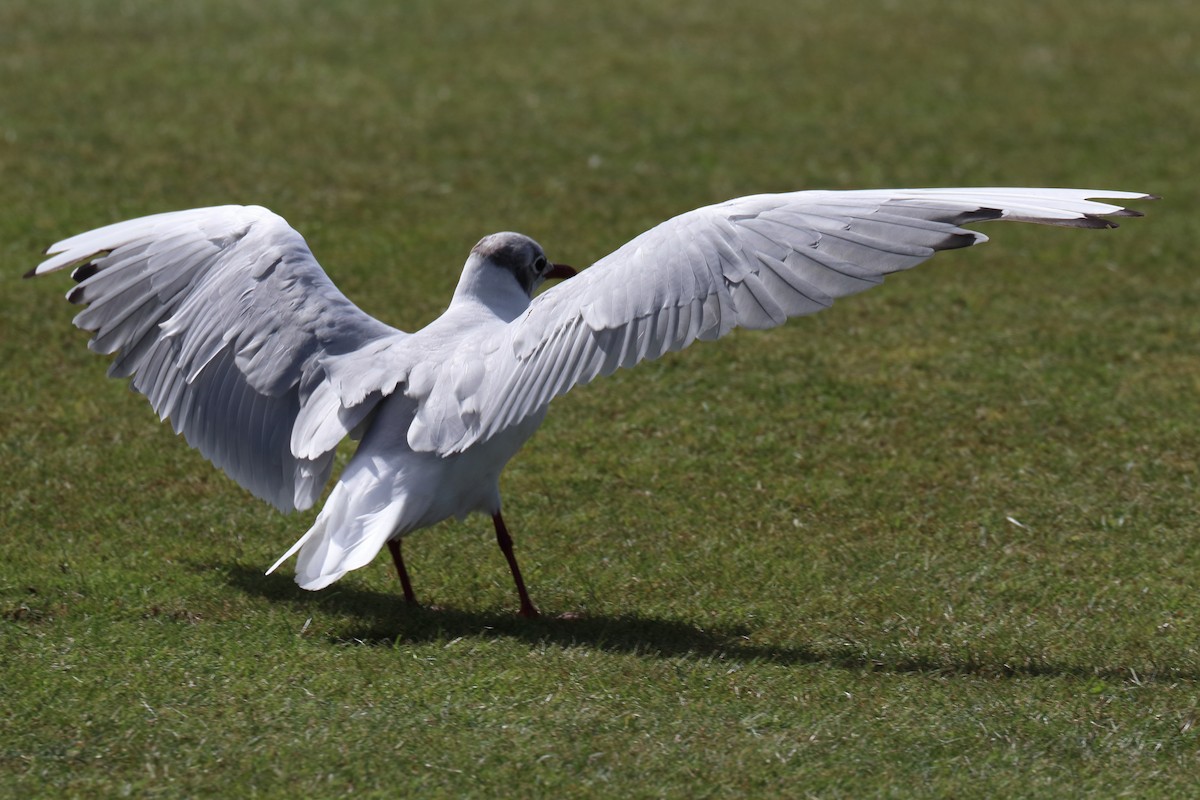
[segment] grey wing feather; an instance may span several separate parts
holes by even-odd
[[[383,393],[378,385],[345,387],[341,394],[329,388],[328,373],[338,361],[368,345],[380,349],[397,343],[406,335],[368,316],[341,294],[320,267],[301,236],[280,217],[260,207],[225,206],[161,214],[115,224],[67,239],[49,248],[50,257],[29,274],[42,274],[69,267],[78,283],[67,296],[72,303],[87,305],[75,318],[76,325],[95,334],[88,345],[97,352],[115,354],[109,375],[132,378],[131,387],[147,396],[156,412],[205,456],[251,492],[284,510],[311,507],[328,478],[337,442],[362,421]],[[355,403],[342,402],[342,395],[353,395]]]
[[[791,317],[819,312],[838,298],[878,285],[887,274],[913,267],[940,251],[986,242],[987,236],[961,227],[969,223],[1001,219],[1080,227],[1114,227],[1106,217],[1138,213],[1088,198],[1144,198],[1136,193],[1062,189],[1003,189],[983,188],[829,192],[817,191],[745,197],[686,213],[647,231],[579,275],[544,292],[506,331],[506,340],[482,357],[484,379],[471,394],[470,414],[463,412],[462,393],[447,378],[430,387],[418,400],[459,416],[465,424],[446,427],[447,435],[433,438],[433,449],[444,454],[459,452],[522,421],[574,386],[702,340],[718,339],[736,327],[771,328]]]

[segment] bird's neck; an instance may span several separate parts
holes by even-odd
[[[516,318],[528,308],[531,299],[510,272],[479,260],[473,256],[466,264],[450,304],[450,309],[489,313],[508,322]]]

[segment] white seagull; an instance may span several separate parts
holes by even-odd
[[[1151,199],[1140,193],[1073,189],[969,188],[799,192],[748,196],[684,213],[638,236],[590,268],[534,297],[543,280],[574,276],[574,269],[552,263],[532,238],[511,232],[487,235],[472,249],[447,310],[430,325],[409,334],[367,315],[336,289],[300,235],[283,218],[262,207],[232,205],[159,214],[114,224],[60,241],[27,277],[74,266],[69,302],[88,306],[73,321],[93,334],[90,349],[115,356],[107,374],[126,378],[187,441],[242,486],[285,512],[312,507],[329,479],[335,448],[346,435],[362,439],[313,525],[269,571],[297,552],[296,583],[317,590],[371,561],[388,544],[407,601],[416,602],[399,548],[403,536],[453,516],[488,513],[516,584],[523,616],[538,615],[525,588],[501,512],[499,474],[541,423],[552,399],[595,378],[704,340],[718,339],[736,328],[766,329],[828,307],[834,299],[877,286],[887,274],[916,266],[940,250],[977,245],[987,238],[962,225],[999,219],[1088,228],[1116,227],[1108,216],[1141,216],[1138,212],[1091,199]]]

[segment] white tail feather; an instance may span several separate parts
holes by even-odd
[[[266,573],[271,574],[285,560],[297,553],[296,582],[307,591],[321,589],[338,579],[347,572],[363,567],[371,561],[398,527],[405,507],[405,495],[393,496],[391,481],[380,481],[370,470],[362,469],[338,482],[313,525]]]

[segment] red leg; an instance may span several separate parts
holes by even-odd
[[[392,556],[399,579],[401,583],[406,601],[412,604],[416,604],[417,602],[403,559],[401,552],[401,539],[397,538],[388,541],[387,544]]]
[[[492,516],[495,527],[497,542],[509,565],[519,595],[521,607],[519,612],[522,616],[532,618],[539,616],[539,613],[529,598],[522,576],[513,551],[513,542],[500,513],[498,512]]]

